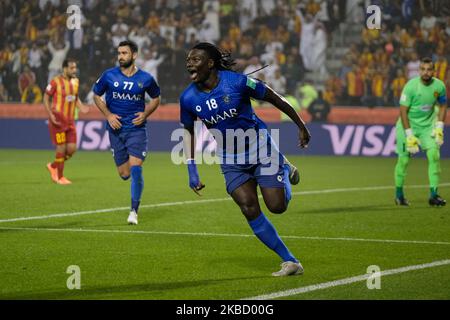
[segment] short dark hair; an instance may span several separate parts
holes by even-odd
[[[73,58],[66,58],[63,62],[62,67],[64,68],[68,67],[70,63],[77,63],[77,61]]]
[[[425,57],[421,59],[420,62],[423,63],[431,63],[433,66],[434,68],[434,63],[432,59],[429,57]]]
[[[217,46],[213,44],[205,42],[202,42],[195,45],[191,50],[197,49],[200,50],[204,50],[208,55],[210,59],[214,60],[214,67],[218,70],[232,70],[232,67],[236,64],[232,58],[230,52],[224,51]]]
[[[129,47],[132,53],[134,53],[138,52],[138,46],[134,41],[130,40],[124,40],[119,43],[118,47],[127,46]]]

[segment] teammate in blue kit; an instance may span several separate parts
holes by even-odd
[[[138,210],[144,185],[142,166],[147,153],[147,139],[146,120],[157,108],[160,103],[160,88],[152,75],[135,67],[138,49],[137,45],[132,41],[122,41],[118,47],[118,61],[120,66],[106,70],[96,82],[93,88],[95,103],[107,119],[107,127],[109,134],[110,143],[118,173],[123,180],[128,180],[131,176],[131,210],[127,220],[129,224],[138,224]],[[151,97],[151,101],[146,107],[145,98],[146,93]],[[105,94],[105,101],[100,97]]]
[[[257,186],[259,185],[265,204],[272,213],[283,213],[287,208],[291,195],[291,184],[297,184],[299,180],[298,170],[281,154],[267,131],[267,126],[255,114],[250,103],[250,97],[271,103],[290,117],[299,128],[299,146],[303,148],[308,146],[310,134],[303,121],[287,101],[265,84],[250,77],[231,71],[234,63],[229,54],[210,43],[199,43],[189,51],[186,64],[192,83],[180,96],[180,114],[181,122],[185,129],[184,148],[188,166],[190,188],[197,193],[206,186],[200,181],[194,157],[195,144],[194,139],[194,121],[199,118],[216,138],[221,159],[221,167],[225,178],[227,191],[242,211],[254,233],[266,246],[276,252],[282,258],[281,270],[271,274],[275,276],[285,276],[303,273],[303,267],[281,240],[274,227],[261,210],[258,199]],[[231,136],[234,146],[230,149],[230,132],[245,132],[242,137]],[[239,140],[244,141],[245,151],[236,151]],[[242,155],[246,159],[244,163],[235,161]],[[221,141],[216,137],[221,135],[226,138]],[[256,161],[250,161],[256,153]],[[275,170],[268,169],[275,164]],[[267,149],[266,154],[260,152]]]

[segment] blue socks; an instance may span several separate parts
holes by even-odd
[[[285,164],[284,165],[284,178],[285,190],[286,204],[288,204],[291,199],[292,195],[291,186],[289,179],[289,165]]]
[[[276,252],[280,256],[284,262],[287,261],[291,261],[297,263],[298,261],[290,252],[281,239],[277,233],[274,227],[271,223],[262,212],[257,218],[253,220],[248,222],[254,233],[258,238],[262,242],[269,248]]]
[[[142,174],[142,167],[140,166],[133,166],[130,168],[131,176],[131,208],[137,212],[139,207],[141,197],[144,185],[144,182]]]

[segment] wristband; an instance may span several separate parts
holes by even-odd
[[[414,135],[412,130],[413,129],[409,128],[405,130],[406,137],[409,137]]]

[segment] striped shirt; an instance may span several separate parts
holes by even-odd
[[[64,76],[60,75],[52,79],[50,83],[46,88],[46,93],[53,98],[52,105],[52,111],[60,116],[61,120],[65,122],[72,122],[74,119],[75,110],[78,97],[79,81],[77,78],[67,79]]]

